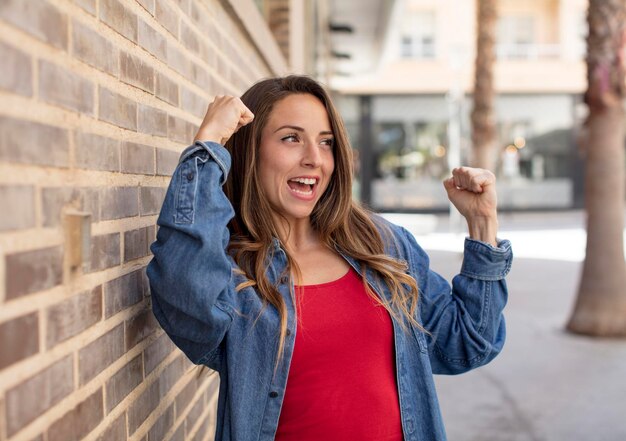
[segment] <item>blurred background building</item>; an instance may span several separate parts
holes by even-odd
[[[446,210],[447,200],[440,182],[452,167],[467,163],[471,144],[469,120],[476,39],[475,1],[398,0],[385,2],[332,2],[332,21],[349,27],[352,32],[331,32],[333,74],[330,79],[333,89],[339,93],[338,101],[360,159],[361,195],[376,209],[414,211]],[[578,127],[584,114],[581,97],[586,85],[584,60],[587,2],[582,0],[500,0],[498,4],[497,60],[495,66],[496,110],[499,145],[497,170],[501,209],[571,208],[582,204],[582,170],[573,129]]]

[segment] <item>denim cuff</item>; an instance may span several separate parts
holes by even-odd
[[[231,166],[231,156],[224,146],[215,142],[209,141],[196,141],[194,144],[186,148],[182,153],[179,161],[179,165],[181,163],[198,152],[202,151],[206,151],[219,166],[223,173],[223,177],[227,176]]]
[[[513,256],[511,244],[508,240],[497,240],[497,247],[487,243],[466,237],[465,242],[463,262],[460,273],[465,276],[477,279],[494,281],[504,279],[510,270]]]

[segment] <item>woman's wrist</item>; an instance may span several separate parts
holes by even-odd
[[[468,218],[467,221],[469,233],[469,237],[473,239],[488,243],[494,246],[497,246],[497,242],[496,238],[498,226],[497,217],[493,216],[487,217],[480,217]]]

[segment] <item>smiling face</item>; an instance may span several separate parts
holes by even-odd
[[[273,210],[282,215],[290,222],[300,219],[308,218],[329,184],[334,170],[333,137],[331,126],[326,109],[320,100],[309,94],[292,94],[275,103],[267,123],[262,131],[259,149],[259,159],[258,172],[260,184]]]

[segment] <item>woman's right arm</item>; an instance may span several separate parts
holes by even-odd
[[[214,118],[205,118],[196,138],[213,139],[209,141],[197,141],[184,152],[171,180],[157,223],[159,227],[156,242],[150,247],[154,256],[148,267],[147,272],[150,282],[154,315],[175,344],[196,364],[211,364],[218,354],[220,345],[233,319],[233,301],[232,262],[225,251],[229,241],[228,223],[234,214],[232,206],[222,189],[230,168],[230,156],[224,147],[213,140],[225,141],[236,129],[229,132],[225,131],[215,139],[210,133],[216,133],[211,125],[230,113],[233,120],[237,113],[240,117],[232,127],[246,124],[253,119],[243,112],[230,112],[240,104],[247,113],[251,114],[240,101],[216,101],[208,107],[207,116],[214,114]]]

